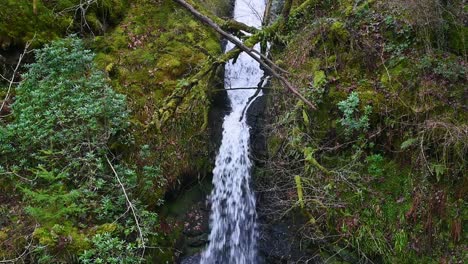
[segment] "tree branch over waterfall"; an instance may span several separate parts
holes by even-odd
[[[304,97],[285,77],[280,74],[281,68],[269,60],[266,62],[261,59],[265,56],[257,56],[253,48],[250,48],[243,43],[231,34],[225,31],[209,17],[204,15],[197,10],[190,4],[183,0],[173,0],[182,6],[190,12],[199,20],[203,23],[209,26],[225,38],[231,42],[239,49],[247,54],[257,61],[264,69],[274,77],[278,79],[282,84],[296,96],[301,99],[304,103],[313,109],[317,109],[315,105]]]
[[[263,68],[276,78],[289,90],[313,109],[317,107],[301,95],[298,91],[282,74],[288,74],[288,72],[271,61],[268,57],[254,49],[255,44],[262,41],[266,32],[275,32],[280,25],[279,21],[261,30],[251,27],[239,22],[233,23],[222,19],[213,15],[207,15],[203,14],[198,10],[203,10],[203,7],[190,4],[183,0],[174,0],[194,15],[198,20],[211,27],[217,32],[230,41],[234,43],[236,47],[216,58],[212,57],[204,63],[196,74],[181,82],[171,95],[165,98],[160,107],[154,113],[152,119],[146,128],[147,129],[155,128],[159,129],[164,126],[164,123],[172,117],[184,100],[187,94],[195,87],[200,84],[207,75],[214,71],[220,66],[232,59],[236,59],[243,50],[261,64]],[[242,43],[232,34],[225,31],[244,31],[252,34],[246,37]],[[302,12],[305,9],[301,6],[290,12],[294,15]],[[238,27],[232,26],[237,24]]]

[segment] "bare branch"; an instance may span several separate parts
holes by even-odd
[[[27,53],[30,46],[34,38],[34,36],[32,40],[27,42],[25,46],[24,50],[22,54],[20,54],[18,61],[14,70],[11,78],[9,81],[9,85],[4,99],[0,107],[0,113],[1,113],[6,103],[9,98],[11,90],[13,84],[18,82],[16,82],[14,81],[16,74],[19,68],[24,57]],[[4,78],[3,75],[2,78]]]
[[[33,235],[35,231],[38,226],[38,224],[36,224],[34,230],[28,237],[31,237],[28,244],[23,252],[17,257],[13,259],[4,260],[0,260],[0,263],[16,263],[30,252],[30,250],[33,240],[34,240]]]
[[[106,154],[106,158],[107,162],[112,170],[122,190],[127,202],[128,206],[131,210],[135,221],[136,226],[138,230],[143,250],[141,257],[143,257],[145,250],[145,243],[143,233],[139,223],[138,216],[137,216],[135,207],[128,197],[126,190],[117,173],[109,159]]]

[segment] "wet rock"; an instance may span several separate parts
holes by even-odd
[[[182,264],[199,264],[201,259],[201,254],[197,254],[197,255],[190,256],[182,259],[179,263]]]
[[[205,233],[209,230],[208,226],[208,222],[209,216],[205,210],[203,210],[201,203],[199,203],[192,207],[190,211],[186,215],[184,226],[184,234],[189,237],[198,237]]]
[[[201,247],[207,244],[209,240],[208,239],[208,233],[203,233],[199,235],[194,237],[188,237],[186,242],[188,246],[193,247]]]
[[[187,211],[182,220],[183,227],[183,231],[178,243],[177,250],[182,253],[179,257],[179,263],[199,263],[197,262],[193,262],[196,256],[201,252],[208,242],[209,230],[209,215],[210,211],[207,205],[204,201],[200,201],[190,207],[191,208]]]
[[[299,261],[303,254],[300,250],[301,246],[297,238],[296,228],[287,225],[287,223],[281,222],[276,224],[270,224],[264,225],[260,232],[260,237],[258,242],[259,248],[259,256],[263,259],[263,263],[292,263]]]
[[[262,165],[258,164],[260,160],[264,160],[267,152],[265,134],[264,136],[263,130],[265,123],[265,119],[266,95],[264,95],[257,98],[251,105],[246,113],[247,117],[247,123],[251,128],[250,132],[251,154],[254,160],[257,164],[255,165]]]
[[[210,160],[214,162],[219,148],[221,144],[223,130],[222,125],[225,117],[231,110],[229,101],[227,93],[224,89],[224,67],[218,67],[213,77],[209,86],[212,90],[211,99],[211,103],[209,115],[209,126],[211,139],[209,143],[210,145]]]

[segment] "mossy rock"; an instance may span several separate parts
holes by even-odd
[[[34,238],[38,240],[39,244],[46,246],[50,250],[54,251],[59,254],[63,254],[63,257],[66,257],[67,252],[75,254],[82,252],[90,247],[90,243],[85,233],[79,230],[68,223],[64,223],[64,225],[57,224],[51,227],[40,227],[35,230],[33,234]]]

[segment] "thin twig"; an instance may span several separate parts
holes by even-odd
[[[15,77],[20,65],[22,60],[26,54],[28,49],[31,44],[34,38],[34,36],[32,40],[27,42],[25,46],[24,50],[22,54],[20,54],[18,61],[14,70],[11,78],[9,81],[9,85],[4,99],[0,107],[0,114],[3,109],[6,103],[9,98],[12,86],[14,82]]]
[[[131,209],[135,222],[136,226],[138,230],[140,239],[142,244],[143,251],[141,257],[142,259],[145,251],[145,245],[143,233],[140,226],[137,214],[136,213],[135,208],[133,204],[130,200],[128,196],[125,188],[112,164],[106,154],[106,159],[116,178],[123,192],[129,207]]]
[[[33,234],[36,229],[38,226],[38,224],[36,224],[33,232],[29,235],[32,238],[29,241],[29,242],[24,251],[17,257],[13,259],[5,260],[0,260],[0,263],[15,263],[17,262],[25,256],[29,251],[31,247],[32,243],[34,239],[33,238]]]

